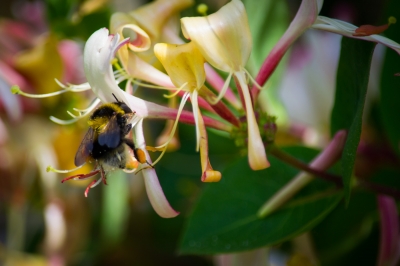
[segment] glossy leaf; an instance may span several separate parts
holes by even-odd
[[[337,208],[328,215],[327,218],[312,230],[313,242],[315,246],[321,265],[340,265],[339,261],[348,253],[354,250],[371,234],[372,228],[377,219],[376,212],[376,208],[377,208],[375,195],[368,192],[358,192],[353,195],[352,199],[347,207],[343,203],[339,204]]]
[[[126,229],[129,212],[129,189],[128,178],[132,178],[132,175],[127,176],[124,172],[120,171],[116,171],[108,173],[107,180],[109,186],[104,187],[102,220],[101,218],[102,225],[102,233],[108,244],[114,244],[121,240],[123,236],[124,230]]]
[[[335,101],[331,117],[331,134],[333,135],[339,130],[344,129],[348,130],[348,134],[345,146],[342,155],[342,173],[346,202],[348,203],[350,196],[351,181],[355,160],[357,148],[360,140],[363,112],[366,95],[372,56],[375,44],[369,42],[347,38],[343,38],[342,42],[340,58],[338,68],[336,90]]]
[[[204,190],[187,223],[180,249],[181,253],[209,254],[238,252],[278,243],[291,238],[310,229],[325,217],[336,205],[342,197],[342,193],[334,190],[331,184],[316,179],[280,210],[261,220],[255,215],[262,204],[296,175],[297,170],[271,157],[271,168],[260,171],[252,171],[248,165],[247,158],[243,158],[223,171],[223,178],[221,182],[207,185]],[[316,151],[304,148],[292,148],[287,151],[308,161],[316,155]]]

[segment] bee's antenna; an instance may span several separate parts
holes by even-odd
[[[118,103],[120,102],[114,94],[113,92],[112,94],[114,98],[115,98]]]

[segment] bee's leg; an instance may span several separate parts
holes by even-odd
[[[91,172],[87,174],[80,174],[68,177],[63,179],[61,182],[62,183],[71,179],[76,180],[83,180],[93,176],[99,173],[101,171],[98,169],[96,170]]]
[[[90,183],[86,189],[84,194],[86,198],[88,195],[88,191],[89,193],[90,188],[92,188],[96,186],[101,182],[102,178],[101,178],[97,180],[94,180]]]
[[[127,138],[124,138],[123,141],[124,142],[132,149],[133,152],[135,150],[135,146],[132,140]]]
[[[152,168],[154,168],[152,164],[149,163],[146,159],[146,157],[142,149],[136,148],[132,140],[125,138],[123,141],[131,148],[137,161],[138,161],[142,164],[146,163]]]
[[[125,126],[123,134],[124,136],[128,134],[131,130],[132,128],[132,124],[129,124]]]
[[[102,166],[100,166],[101,180],[103,181],[104,185],[107,185],[106,176],[104,170]]]

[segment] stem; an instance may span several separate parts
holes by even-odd
[[[337,175],[332,174],[313,168],[287,153],[286,153],[275,146],[273,146],[270,151],[271,154],[282,161],[287,163],[292,166],[296,168],[304,171],[315,176],[330,182],[335,183],[338,188],[342,188],[343,186],[342,177]],[[370,182],[366,180],[357,179],[356,181],[355,188],[358,188],[366,190],[375,194],[382,194],[390,196],[396,199],[400,200],[400,190],[375,183]],[[294,186],[295,184],[300,185],[305,182],[293,179],[288,185]],[[303,177],[303,179],[307,181],[308,177]],[[279,196],[283,199],[287,197]],[[259,212],[261,212],[261,208]]]
[[[211,105],[211,108],[219,115],[224,119],[232,124],[237,127],[241,126],[240,125],[239,121],[237,118],[231,111],[222,101],[219,101],[215,104]],[[199,95],[207,101],[212,101],[217,98],[216,97],[213,92],[209,90],[206,86],[203,86],[199,91]]]
[[[400,200],[400,190],[394,188],[381,185],[376,183],[372,183],[368,181],[359,179],[357,179],[356,186],[357,187],[367,190],[376,194],[382,194],[390,196],[399,200]]]

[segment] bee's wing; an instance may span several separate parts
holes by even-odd
[[[119,145],[121,136],[120,128],[117,121],[117,116],[113,115],[107,124],[102,131],[98,136],[98,143],[102,146],[106,146],[109,148],[115,148]]]
[[[82,141],[75,156],[75,160],[74,162],[76,166],[80,166],[83,165],[93,149],[94,133],[93,127],[89,127],[89,129]]]

